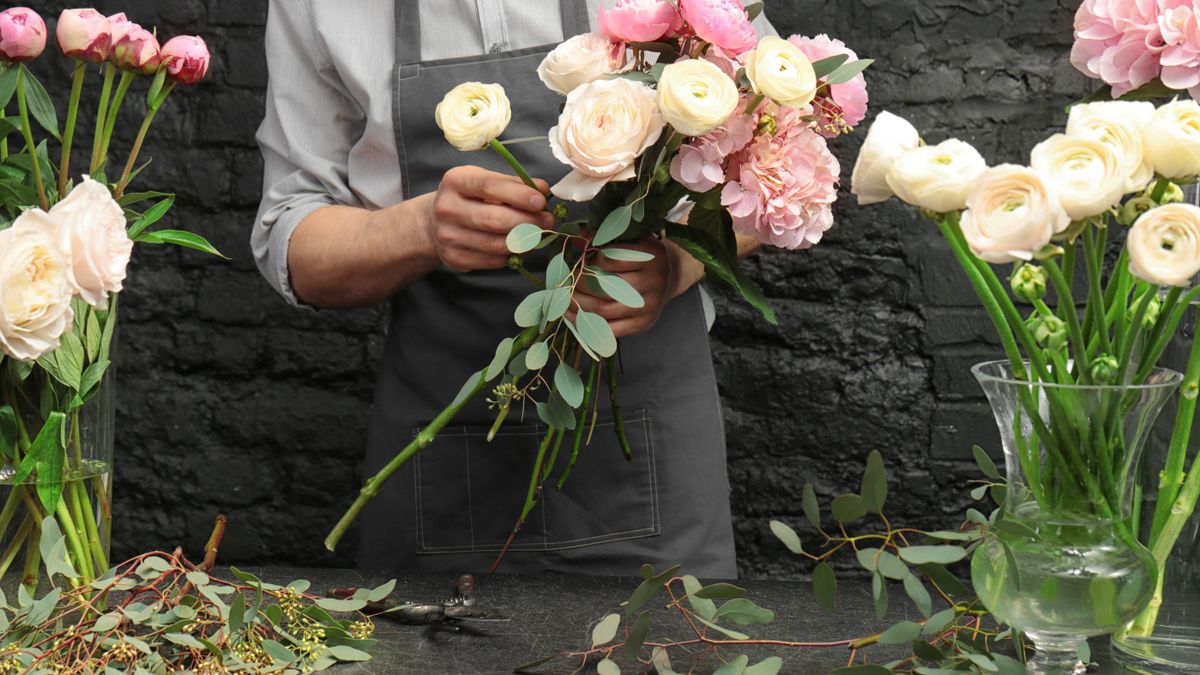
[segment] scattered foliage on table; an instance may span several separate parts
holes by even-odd
[[[92,582],[81,581],[67,554],[67,544],[52,517],[42,522],[41,552],[53,587],[43,596],[35,599],[21,586],[14,605],[0,591],[0,673],[130,673],[153,674],[184,671],[204,675],[247,672],[294,673],[320,671],[338,663],[368,661],[374,625],[370,617],[358,611],[391,593],[395,580],[347,599],[321,598],[308,593],[310,582],[300,579],[283,586],[266,583],[252,574],[230,567],[234,580],[221,579],[211,574],[225,525],[220,517],[201,564],[190,563],[180,550],[147,552],[113,567]]]

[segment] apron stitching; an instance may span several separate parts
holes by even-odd
[[[528,53],[519,53],[515,54],[505,53],[496,54],[491,58],[482,58],[473,60],[454,63],[440,64],[431,65],[422,63],[421,68],[425,70],[435,70],[448,67],[454,67],[479,63],[491,63],[528,58],[534,56],[545,56],[545,52],[531,51]],[[530,48],[531,50],[540,48]]]

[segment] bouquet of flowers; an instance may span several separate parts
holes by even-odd
[[[601,268],[600,259],[645,263],[653,256],[621,245],[651,235],[671,241],[703,264],[708,273],[730,284],[771,323],[776,317],[758,287],[738,268],[736,234],[749,235],[766,244],[789,249],[810,248],[832,225],[840,168],[826,141],[848,132],[866,115],[867,91],[862,71],[872,63],[827,36],[758,39],[751,23],[761,4],[745,8],[736,0],[621,0],[597,16],[602,32],[575,36],[551,51],[537,70],[544,84],[566,97],[557,125],[548,131],[550,149],[571,171],[550,189],[559,199],[588,204],[589,215],[571,221],[564,203],[552,208],[560,223],[551,231],[532,224],[519,225],[508,234],[511,267],[526,274],[536,287],[513,313],[519,333],[501,340],[489,365],[469,378],[458,397],[361,489],[361,493],[325,541],[331,550],[363,507],[394,472],[434,438],[470,398],[490,390],[498,428],[512,408],[531,403],[548,428],[532,468],[524,507],[512,532],[515,537],[562,451],[570,453],[556,484],[562,488],[593,422],[601,383],[607,381],[617,437],[628,455],[617,399],[617,341],[607,320],[578,306],[573,293],[581,284],[628,307],[640,308],[645,301],[629,283]],[[532,187],[533,181],[499,139],[511,117],[508,99],[499,85],[471,82],[455,87],[436,108],[437,121],[449,141],[463,151],[494,149]],[[549,262],[545,279],[526,273],[519,256],[551,245],[559,251]]]
[[[61,53],[75,62],[65,124],[60,128],[54,103],[26,64],[42,54],[48,38],[47,26],[37,12],[19,7],[0,12],[0,110],[16,110],[16,115],[0,114],[0,455],[0,534],[0,577],[9,571],[23,551],[23,582],[36,587],[43,558],[38,544],[44,518],[54,518],[65,539],[75,583],[86,583],[109,567],[111,429],[105,419],[112,411],[97,404],[110,377],[110,352],[116,325],[116,296],[122,289],[134,243],[178,245],[220,255],[204,238],[181,230],[150,230],[172,207],[175,197],[164,192],[126,192],[138,172],[137,158],[155,115],[176,86],[194,84],[204,78],[211,58],[202,39],[178,35],[161,46],[153,33],[120,14],[107,17],[91,9],[64,10],[54,32]],[[103,75],[90,158],[80,181],[72,178],[72,153],[83,85],[92,66]],[[119,114],[135,81],[146,80],[145,117],[125,163],[109,166],[109,147]],[[47,140],[35,141],[36,125],[61,144],[58,159],[52,163]]]

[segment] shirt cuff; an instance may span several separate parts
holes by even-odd
[[[292,306],[312,311],[317,308],[300,301],[295,294],[291,284],[288,257],[291,238],[299,224],[315,210],[332,204],[323,200],[313,200],[290,207],[280,213],[272,224],[260,223],[258,227],[265,227],[269,229],[265,250],[256,252],[257,263],[263,275],[271,286]]]

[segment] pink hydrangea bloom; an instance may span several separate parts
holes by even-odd
[[[724,124],[708,134],[694,139],[680,147],[671,164],[671,175],[679,183],[696,192],[706,192],[726,181],[725,164],[728,156],[743,149],[753,138],[756,125],[756,117],[739,113],[745,107],[742,103],[735,114]]]
[[[1112,86],[1114,97],[1118,97],[1147,83],[1160,76],[1162,66],[1159,57],[1165,46],[1162,29],[1160,25],[1161,6],[1171,0],[1084,0],[1075,17],[1075,43],[1071,55],[1071,63],[1086,75],[1100,79]]]
[[[861,73],[849,81],[830,87],[830,97],[834,105],[830,106],[825,102],[819,102],[815,106],[815,112],[818,117],[817,128],[822,135],[831,138],[859,124],[866,116],[869,100],[865,76]],[[851,62],[859,60],[857,54],[838,39],[832,39],[824,34],[812,38],[798,35],[791,36],[788,40],[797,47],[813,62],[844,54],[849,56]]]
[[[739,55],[753,48],[757,42],[757,34],[739,0],[680,0],[680,8],[683,18],[700,38],[720,48],[728,54]]]
[[[1162,7],[1162,13],[1159,18],[1159,26],[1165,46],[1159,58],[1162,68],[1160,77],[1165,85],[1173,89],[1182,90],[1191,90],[1193,97],[1200,95],[1200,0],[1160,0]]]
[[[816,244],[833,224],[832,205],[837,197],[837,184],[840,174],[839,162],[829,150],[825,140],[804,120],[805,110],[781,109],[778,115],[776,134],[761,134],[745,148],[731,156],[727,171],[730,181],[722,190],[722,201],[732,216],[735,230],[754,237],[763,243],[788,249],[804,249]]]
[[[611,8],[602,4],[597,13],[597,24],[600,31],[615,42],[642,42],[655,41],[676,31],[682,26],[682,18],[672,2],[668,0],[617,0]]]

